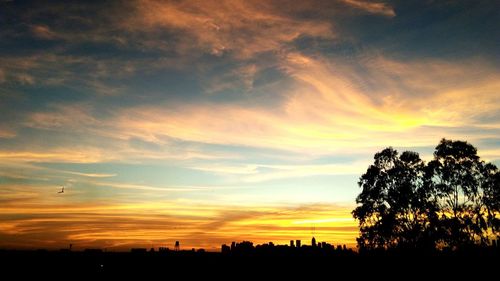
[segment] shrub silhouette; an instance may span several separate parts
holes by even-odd
[[[472,245],[487,245],[490,238],[498,235],[500,227],[500,180],[499,171],[495,165],[481,161],[477,154],[477,149],[466,142],[442,139],[434,153],[434,159],[427,164],[422,160],[416,152],[406,151],[400,154],[392,148],[387,148],[375,154],[374,162],[360,178],[358,183],[362,191],[355,200],[358,205],[352,213],[354,218],[359,221],[360,235],[357,239],[359,250],[402,248],[403,249],[424,249],[447,248],[457,249]]]

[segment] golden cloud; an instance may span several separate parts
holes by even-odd
[[[19,161],[28,162],[60,162],[83,163],[94,163],[112,160],[113,158],[103,151],[99,149],[90,147],[82,147],[78,148],[75,147],[71,148],[66,148],[46,149],[17,151],[9,150],[0,151],[0,160],[17,162]]]
[[[218,206],[189,202],[164,201],[156,202],[107,205],[97,205],[29,204],[5,204],[0,207],[2,220],[0,220],[0,247],[31,248],[35,247],[60,248],[65,247],[71,243],[78,249],[89,247],[103,247],[117,249],[123,249],[134,246],[156,247],[173,245],[174,241],[180,240],[183,247],[204,247],[215,251],[221,244],[243,239],[261,243],[272,241],[279,243],[286,243],[291,239],[309,240],[311,225],[315,225],[316,231],[315,235],[318,240],[354,246],[354,238],[358,231],[355,222],[350,215],[350,207],[330,205],[308,205],[296,208],[277,206]]]
[[[246,107],[235,105],[205,103],[199,104],[181,105],[174,107],[143,106],[125,109],[112,122],[122,134],[154,142],[161,142],[159,137],[164,135],[183,140],[212,143],[262,147],[293,150],[305,153],[318,154],[390,145],[399,146],[411,146],[434,145],[446,132],[429,131],[417,139],[413,136],[428,127],[453,128],[457,126],[473,126],[483,124],[478,118],[482,115],[497,112],[500,106],[494,101],[499,99],[500,74],[495,72],[485,77],[468,76],[467,63],[445,64],[438,61],[418,62],[407,64],[382,58],[366,62],[367,76],[362,76],[342,63],[307,56],[297,53],[289,53],[283,60],[282,69],[296,81],[292,92],[282,93],[286,98],[280,107],[271,109],[263,107]],[[373,90],[367,89],[363,83],[373,78],[383,87]],[[464,137],[450,131],[445,134],[449,137]],[[459,79],[463,80],[458,85],[453,82]],[[441,79],[433,80],[437,76]]]

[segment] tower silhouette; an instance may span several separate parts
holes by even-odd
[[[179,241],[176,241],[175,244],[174,249],[175,251],[179,251],[180,249],[180,245]]]
[[[312,239],[311,243],[312,247],[316,247],[317,246],[315,236],[314,238],[315,234],[315,231],[316,229],[314,225],[311,228]]]

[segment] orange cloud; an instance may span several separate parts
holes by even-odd
[[[43,129],[55,129],[60,128],[77,130],[84,128],[88,129],[99,125],[99,120],[95,118],[90,114],[88,106],[82,105],[69,105],[65,106],[55,106],[51,112],[38,112],[31,115],[29,119],[25,122],[25,126]],[[80,124],[80,127],[75,125]]]
[[[15,162],[19,161],[28,162],[60,162],[83,163],[91,163],[102,162],[108,160],[108,161],[113,159],[102,150],[90,147],[84,147],[78,148],[72,147],[74,148],[58,148],[47,151],[47,149],[32,150],[16,151],[8,150],[0,151],[0,159],[7,161],[11,161]]]
[[[341,0],[341,2],[343,2],[355,8],[356,8],[360,9],[369,13],[377,14],[385,16],[392,17],[396,16],[394,9],[386,3],[382,3],[370,1],[354,0]]]
[[[16,132],[13,130],[9,128],[1,128],[0,126],[0,138],[12,138],[16,136]]]
[[[286,44],[302,36],[309,36],[331,38],[335,36],[329,23],[316,20],[300,20],[278,13],[280,8],[271,2],[255,1],[188,1],[166,2],[144,0],[137,3],[137,16],[123,23],[124,27],[130,30],[153,30],[158,27],[163,27],[179,31],[190,37],[190,42],[178,42],[177,50],[181,52],[190,52],[193,48],[193,41],[196,48],[215,55],[221,55],[230,52],[241,58],[248,58],[257,53],[272,51],[279,51]]]
[[[33,25],[31,28],[32,33],[37,37],[43,39],[54,39],[58,37],[59,36],[48,27],[49,26],[43,25]]]

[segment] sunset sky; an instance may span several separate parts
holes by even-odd
[[[441,138],[466,140],[476,146],[482,159],[500,165],[500,5],[498,1],[437,1],[428,0],[374,1],[362,0],[300,1],[283,0],[275,1],[142,1],[12,1],[0,0],[0,248],[63,248],[72,243],[75,249],[98,247],[118,250],[133,247],[172,247],[177,239],[186,248],[219,249],[221,244],[242,241],[286,243],[291,239],[302,239],[307,245],[314,233],[317,240],[354,247],[358,229],[350,214],[360,190],[356,181],[373,160],[373,154],[388,146],[416,151],[427,161]]]

